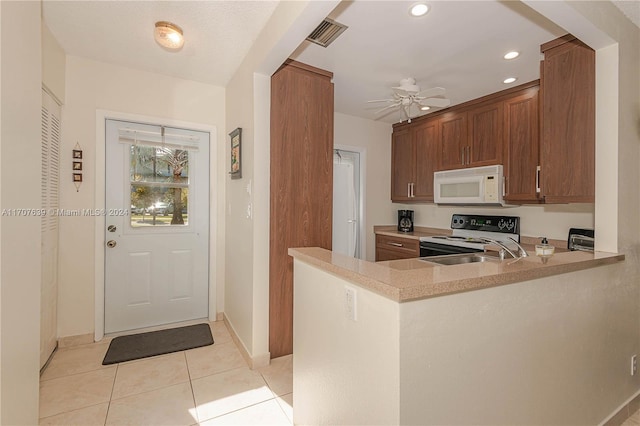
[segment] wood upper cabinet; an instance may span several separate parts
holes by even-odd
[[[540,177],[541,195],[546,203],[595,202],[595,53],[596,52],[572,36],[568,35],[540,46],[545,58],[541,67],[542,131],[540,145]]]
[[[400,202],[433,201],[433,174],[436,169],[439,143],[438,132],[438,119],[421,122],[418,126],[406,127],[393,133],[392,140],[392,201]]]
[[[465,158],[465,167],[475,167],[500,164],[502,163],[503,131],[503,101],[490,101],[492,102],[482,104],[472,109],[467,112],[468,128],[468,137]]]
[[[434,193],[433,183],[434,173],[437,169],[438,161],[439,133],[439,124],[437,119],[424,121],[418,125],[413,127],[410,132],[415,144],[416,154],[416,169],[413,190],[413,197],[414,201],[433,201]]]
[[[451,111],[443,115],[439,121],[440,142],[439,153],[439,170],[444,170],[461,168],[465,167],[465,163],[467,148],[468,133],[467,126],[467,113]]]
[[[537,176],[537,169],[539,162],[539,116],[538,85],[519,91],[504,101],[504,160],[505,188],[506,192],[504,198],[508,201],[516,203],[531,202],[535,203],[539,201],[537,189],[538,185]]]
[[[414,180],[415,172],[415,152],[414,145],[411,139],[408,126],[401,130],[394,131],[392,135],[392,160],[391,183],[391,195],[392,201],[409,201],[411,198],[411,184]]]
[[[333,131],[334,105],[332,73],[293,61],[287,61],[271,78],[270,213],[269,284],[269,350],[272,358],[290,354],[293,350],[293,260],[288,254],[289,247],[320,247],[331,250],[332,245],[333,165]]]
[[[484,102],[463,111],[452,111],[444,114],[440,119],[440,160],[439,169],[444,170],[500,164],[502,160],[503,134],[503,101],[493,101]]]

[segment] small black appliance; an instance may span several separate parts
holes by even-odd
[[[414,232],[414,210],[398,210],[398,231],[403,232]]]

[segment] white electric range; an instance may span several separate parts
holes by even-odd
[[[513,216],[493,216],[475,215],[453,214],[451,222],[452,235],[448,235],[424,237],[420,237],[420,256],[424,257],[451,254],[479,252],[485,251],[486,246],[492,244],[491,240],[498,241],[508,247],[514,249],[517,253],[518,247],[514,242],[520,242],[519,227],[519,217]]]

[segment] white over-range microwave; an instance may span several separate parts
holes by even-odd
[[[475,205],[504,205],[503,197],[504,193],[504,178],[502,165],[480,167],[434,172],[434,202],[438,204]]]

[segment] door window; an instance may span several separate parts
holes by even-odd
[[[187,226],[189,219],[189,151],[161,145],[131,145],[130,150],[130,171],[129,175],[130,183],[131,226],[135,228],[153,226]]]

